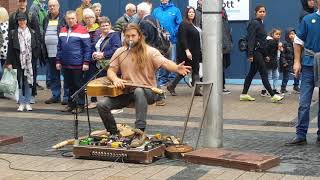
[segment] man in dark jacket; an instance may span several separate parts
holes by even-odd
[[[195,24],[196,26],[201,28],[202,30],[202,8],[203,0],[198,0],[197,2],[196,17]]]
[[[61,89],[61,82],[60,77],[61,73],[56,68],[56,58],[58,41],[60,30],[65,25],[65,21],[61,12],[60,14],[60,5],[58,0],[49,0],[48,3],[49,10],[49,14],[45,18],[43,24],[43,29],[44,34],[43,34],[45,46],[45,55],[48,60],[48,67],[50,79],[50,82],[49,82],[52,95],[49,99],[44,102],[47,104],[60,103]],[[65,82],[64,85],[64,94],[62,104],[66,105],[68,101],[68,89]]]
[[[27,0],[18,0],[18,9],[10,15],[9,20],[9,32],[12,30],[16,30],[18,27],[17,15],[19,12],[23,13],[28,17],[27,21],[28,27],[35,31],[36,39],[37,43],[40,43],[42,39],[40,30],[40,26],[38,20],[38,18],[33,14],[29,13],[29,12],[27,9]],[[34,103],[34,96],[38,95],[37,94],[37,85],[36,81],[37,73],[37,68],[34,68],[33,76],[34,78],[34,84],[32,90],[32,98],[31,103]],[[35,60],[31,61],[35,64],[32,65],[35,67],[37,66],[37,61]],[[39,88],[43,89],[42,87]]]
[[[155,19],[151,14],[151,7],[148,3],[144,2],[142,3],[140,3],[137,7],[137,13],[141,20],[139,24],[140,28],[143,33],[145,37],[145,40],[147,44],[153,47],[155,47],[155,46],[157,39],[157,34],[158,36],[157,29],[153,26],[156,26],[157,23]]]
[[[125,10],[125,14],[119,18],[117,20],[113,28],[114,31],[122,32],[125,26],[130,22],[131,22],[133,15],[136,14],[136,6],[134,4],[130,3],[126,5]]]

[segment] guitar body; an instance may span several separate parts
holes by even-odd
[[[117,88],[106,78],[108,77],[102,77],[91,81],[87,86],[87,95],[90,96],[104,96],[115,97],[124,94],[124,90],[119,88]]]
[[[159,94],[164,94],[163,90],[154,87],[142,85],[139,85],[131,83],[130,82],[124,83],[126,87],[125,89],[116,88],[107,78],[108,77],[102,77],[91,81],[91,82],[88,83],[87,88],[87,95],[90,96],[104,96],[115,97],[120,95],[125,94],[130,92],[130,87],[132,91],[132,87],[139,87],[151,89],[154,93]]]

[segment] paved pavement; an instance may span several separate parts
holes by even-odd
[[[224,104],[224,148],[235,150],[272,154],[281,156],[281,165],[264,172],[248,172],[226,168],[191,164],[176,160],[161,159],[150,165],[144,165],[113,162],[81,160],[70,157],[71,146],[58,151],[51,151],[50,147],[58,142],[73,137],[73,116],[69,114],[58,112],[63,107],[59,104],[47,105],[43,102],[51,95],[48,90],[40,91],[33,112],[26,112],[20,113],[16,112],[17,104],[11,100],[0,99],[0,134],[11,135],[24,135],[24,143],[0,147],[0,179],[227,179],[320,179],[320,160],[319,148],[315,144],[317,126],[316,122],[317,112],[317,103],[313,102],[311,115],[312,120],[308,138],[309,145],[301,147],[284,147],[284,143],[294,136],[294,124],[297,118],[297,94],[286,95],[286,99],[282,103],[272,104],[269,97],[259,97],[260,86],[253,86],[249,93],[257,98],[255,102],[240,102],[239,97],[242,87],[236,85],[230,86],[232,94],[223,96]],[[184,85],[177,88],[178,97],[167,96],[167,105],[162,107],[150,106],[149,111],[147,132],[169,134],[179,136],[182,131],[183,124],[190,100],[191,90]],[[187,143],[194,145],[202,110],[202,98],[197,97],[192,112],[186,139]],[[117,121],[131,124],[135,121],[134,110],[129,108],[117,116]],[[90,114],[93,129],[102,129],[103,125],[96,111],[91,109]],[[88,129],[85,114],[80,115],[80,135],[85,135]],[[4,159],[11,161],[11,169],[9,169],[8,164]],[[28,170],[34,171],[21,171],[21,169]]]

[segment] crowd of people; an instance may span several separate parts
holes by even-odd
[[[32,111],[31,104],[35,103],[35,98],[38,90],[45,89],[37,83],[38,68],[43,66],[46,71],[46,85],[51,91],[51,97],[46,100],[45,104],[60,103],[67,106],[61,111],[72,112],[84,112],[84,93],[79,94],[76,108],[75,102],[69,97],[73,94],[99,70],[99,61],[111,59],[116,50],[125,44],[124,31],[128,24],[137,24],[142,31],[146,43],[156,49],[159,44],[159,28],[163,28],[170,41],[170,50],[162,54],[173,62],[182,63],[192,66],[192,85],[200,81],[199,68],[202,61],[201,46],[201,18],[202,0],[198,0],[198,8],[189,7],[185,9],[183,16],[177,7],[169,0],[160,0],[160,6],[152,9],[152,4],[150,0],[144,0],[136,6],[130,3],[126,5],[124,14],[116,20],[113,27],[109,18],[102,15],[102,5],[98,3],[91,4],[91,0],[82,0],[82,4],[74,11],[61,12],[59,0],[34,0],[28,10],[27,5],[27,0],[17,0],[18,9],[9,15],[5,8],[0,7],[1,15],[0,23],[2,41],[1,46],[1,68],[17,69],[19,90],[18,111]],[[168,90],[173,96],[177,95],[174,88],[184,76],[178,75],[161,67],[156,73],[157,87]],[[97,108],[97,97],[91,97],[88,108]],[[166,105],[164,99],[160,99],[155,103],[160,106]],[[107,72],[102,72],[98,77],[105,76]],[[202,92],[198,89],[196,95],[201,96]],[[60,78],[64,78],[63,84]]]
[[[203,0],[198,0],[197,8],[187,6],[182,14],[171,0],[160,0],[160,5],[153,10],[151,0],[144,0],[136,6],[130,3],[126,5],[123,16],[119,17],[113,26],[109,18],[102,14],[102,5],[98,3],[91,4],[91,0],[82,0],[82,4],[75,10],[70,10],[64,13],[60,9],[59,0],[33,0],[31,7],[27,9],[27,0],[17,0],[18,9],[9,15],[5,8],[0,7],[0,58],[1,64],[0,69],[17,69],[17,80],[19,88],[18,111],[32,111],[31,103],[35,103],[36,91],[42,88],[37,82],[37,77],[39,64],[46,68],[46,85],[51,91],[51,97],[46,100],[45,104],[60,103],[65,105],[62,111],[75,113],[84,111],[85,103],[85,96],[84,91],[79,93],[75,102],[71,97],[102,68],[101,61],[111,60],[110,67],[96,77],[106,76],[116,87],[123,88],[126,81],[165,89],[173,96],[177,95],[175,89],[177,85],[186,75],[191,73],[191,81],[190,86],[201,80],[202,46],[202,8]],[[256,73],[259,72],[265,89],[261,89],[261,96],[270,96],[272,102],[279,102],[284,98],[284,94],[288,92],[287,85],[290,75],[294,74],[294,84],[293,89],[296,93],[300,93],[300,101],[297,131],[297,137],[290,141],[287,145],[300,145],[306,143],[306,134],[308,126],[310,106],[313,89],[320,84],[318,78],[313,76],[318,68],[319,55],[318,41],[316,28],[312,25],[318,22],[317,9],[317,4],[315,0],[301,0],[304,10],[300,18],[301,23],[298,29],[288,28],[285,33],[275,27],[268,35],[263,24],[267,9],[264,5],[258,5],[255,9],[255,17],[249,21],[247,28],[247,56],[250,63],[250,69],[245,79],[243,90],[240,96],[240,101],[255,101],[248,93],[251,83]],[[92,97],[87,105],[90,109],[97,108],[106,129],[112,134],[118,134],[113,115],[114,110],[125,107],[134,101],[136,110],[136,128],[144,131],[146,124],[147,105],[155,103],[160,106],[166,105],[163,98],[149,89],[137,87],[128,93],[117,97],[106,97],[99,101],[96,97]],[[225,79],[224,70],[230,66],[230,55],[233,43],[226,10],[222,9],[223,46],[223,94],[231,94],[229,90],[225,88]],[[159,31],[162,27],[166,31],[166,36],[170,41],[170,50],[162,52],[159,47]],[[195,96],[202,96],[201,88],[195,90]],[[279,73],[283,74],[282,84],[279,86]],[[279,42],[283,33],[285,37],[285,42]],[[61,82],[60,76],[64,76],[63,89]],[[301,72],[301,90],[299,86]],[[314,66],[313,60],[318,63]],[[301,54],[303,46],[305,51]]]

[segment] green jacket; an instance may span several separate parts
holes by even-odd
[[[29,13],[33,14],[34,15],[38,18],[38,20],[40,27],[40,31],[43,32],[43,24],[44,20],[47,15],[47,11],[43,6],[42,4],[41,6],[40,0],[34,0],[30,8]]]

